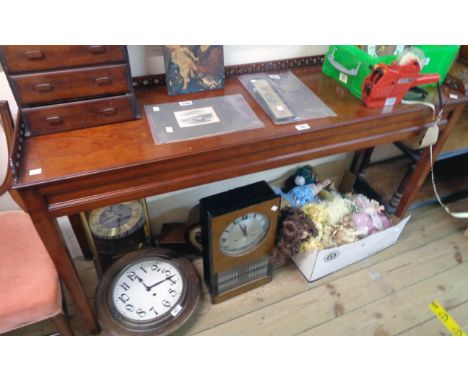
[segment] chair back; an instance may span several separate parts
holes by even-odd
[[[15,124],[14,124],[11,112],[9,106],[8,101],[0,100],[0,123],[5,133],[7,148],[6,159],[8,163],[11,154],[13,137]],[[4,179],[0,186],[0,196],[2,196],[5,192],[9,191],[11,196],[18,205],[23,209],[24,209],[23,203],[17,192],[10,189],[13,184],[13,177],[10,166],[7,164],[6,174]],[[2,152],[0,155],[4,155]]]

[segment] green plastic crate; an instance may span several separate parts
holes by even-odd
[[[421,73],[438,73],[440,76],[440,82],[443,83],[451,67],[457,56],[460,46],[458,45],[414,45],[423,51],[425,56],[425,60],[423,70],[422,68]],[[429,84],[425,86],[436,86],[436,84]]]
[[[373,57],[363,50],[354,45],[331,45],[328,51],[325,55],[324,62],[322,69],[323,73],[333,78],[338,82],[351,91],[353,95],[360,99],[362,98],[362,89],[365,78],[370,74],[375,64],[382,63],[389,64],[396,59],[396,55]]]

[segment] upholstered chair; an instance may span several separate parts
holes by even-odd
[[[51,319],[61,335],[72,335],[67,316],[64,312],[61,288],[57,271],[48,253],[36,231],[28,214],[21,210],[12,210],[8,211],[0,211],[0,333],[5,333],[21,327],[47,319]],[[7,147],[10,148],[14,131],[14,124],[7,101],[0,101],[0,121],[5,133]],[[6,175],[0,187],[0,196],[8,191],[20,207],[22,201],[11,187],[13,178],[8,165]],[[2,148],[0,154],[3,158],[0,162],[5,162],[8,152]]]

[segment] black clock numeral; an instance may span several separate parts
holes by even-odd
[[[137,278],[137,276],[135,272],[133,271],[127,273],[127,276],[131,281],[135,281]]]
[[[150,310],[151,312],[152,310],[157,317],[158,313],[153,306],[152,308],[151,306]]]
[[[162,300],[162,305],[165,307],[170,307],[171,303],[167,300]]]
[[[169,278],[168,280],[170,283],[170,285],[173,285],[177,283],[177,280],[174,280],[174,278]]]
[[[153,264],[152,266],[151,264],[151,270],[156,271],[158,271],[159,273],[160,269],[157,264]]]
[[[127,311],[132,312],[135,310],[134,306],[130,304],[127,304],[126,307]]]
[[[172,297],[176,297],[177,293],[177,291],[171,288],[171,289],[168,290],[168,292]]]
[[[145,273],[147,273],[147,270],[141,266],[139,268]]]
[[[123,293],[122,293],[119,298],[119,300],[121,300],[124,304],[130,300],[129,296],[127,294]]]
[[[118,286],[120,286],[120,287],[126,291],[127,291],[131,288],[130,287],[126,282],[124,282]]]
[[[145,317],[147,313],[142,309],[140,308],[136,310],[136,312],[140,318],[141,318]]]
[[[164,273],[166,276],[167,277],[171,276],[171,270],[164,270]]]

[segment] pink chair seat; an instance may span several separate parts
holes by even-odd
[[[14,329],[55,316],[61,312],[61,293],[57,271],[34,227],[29,215],[22,211],[0,212],[0,334]]]

